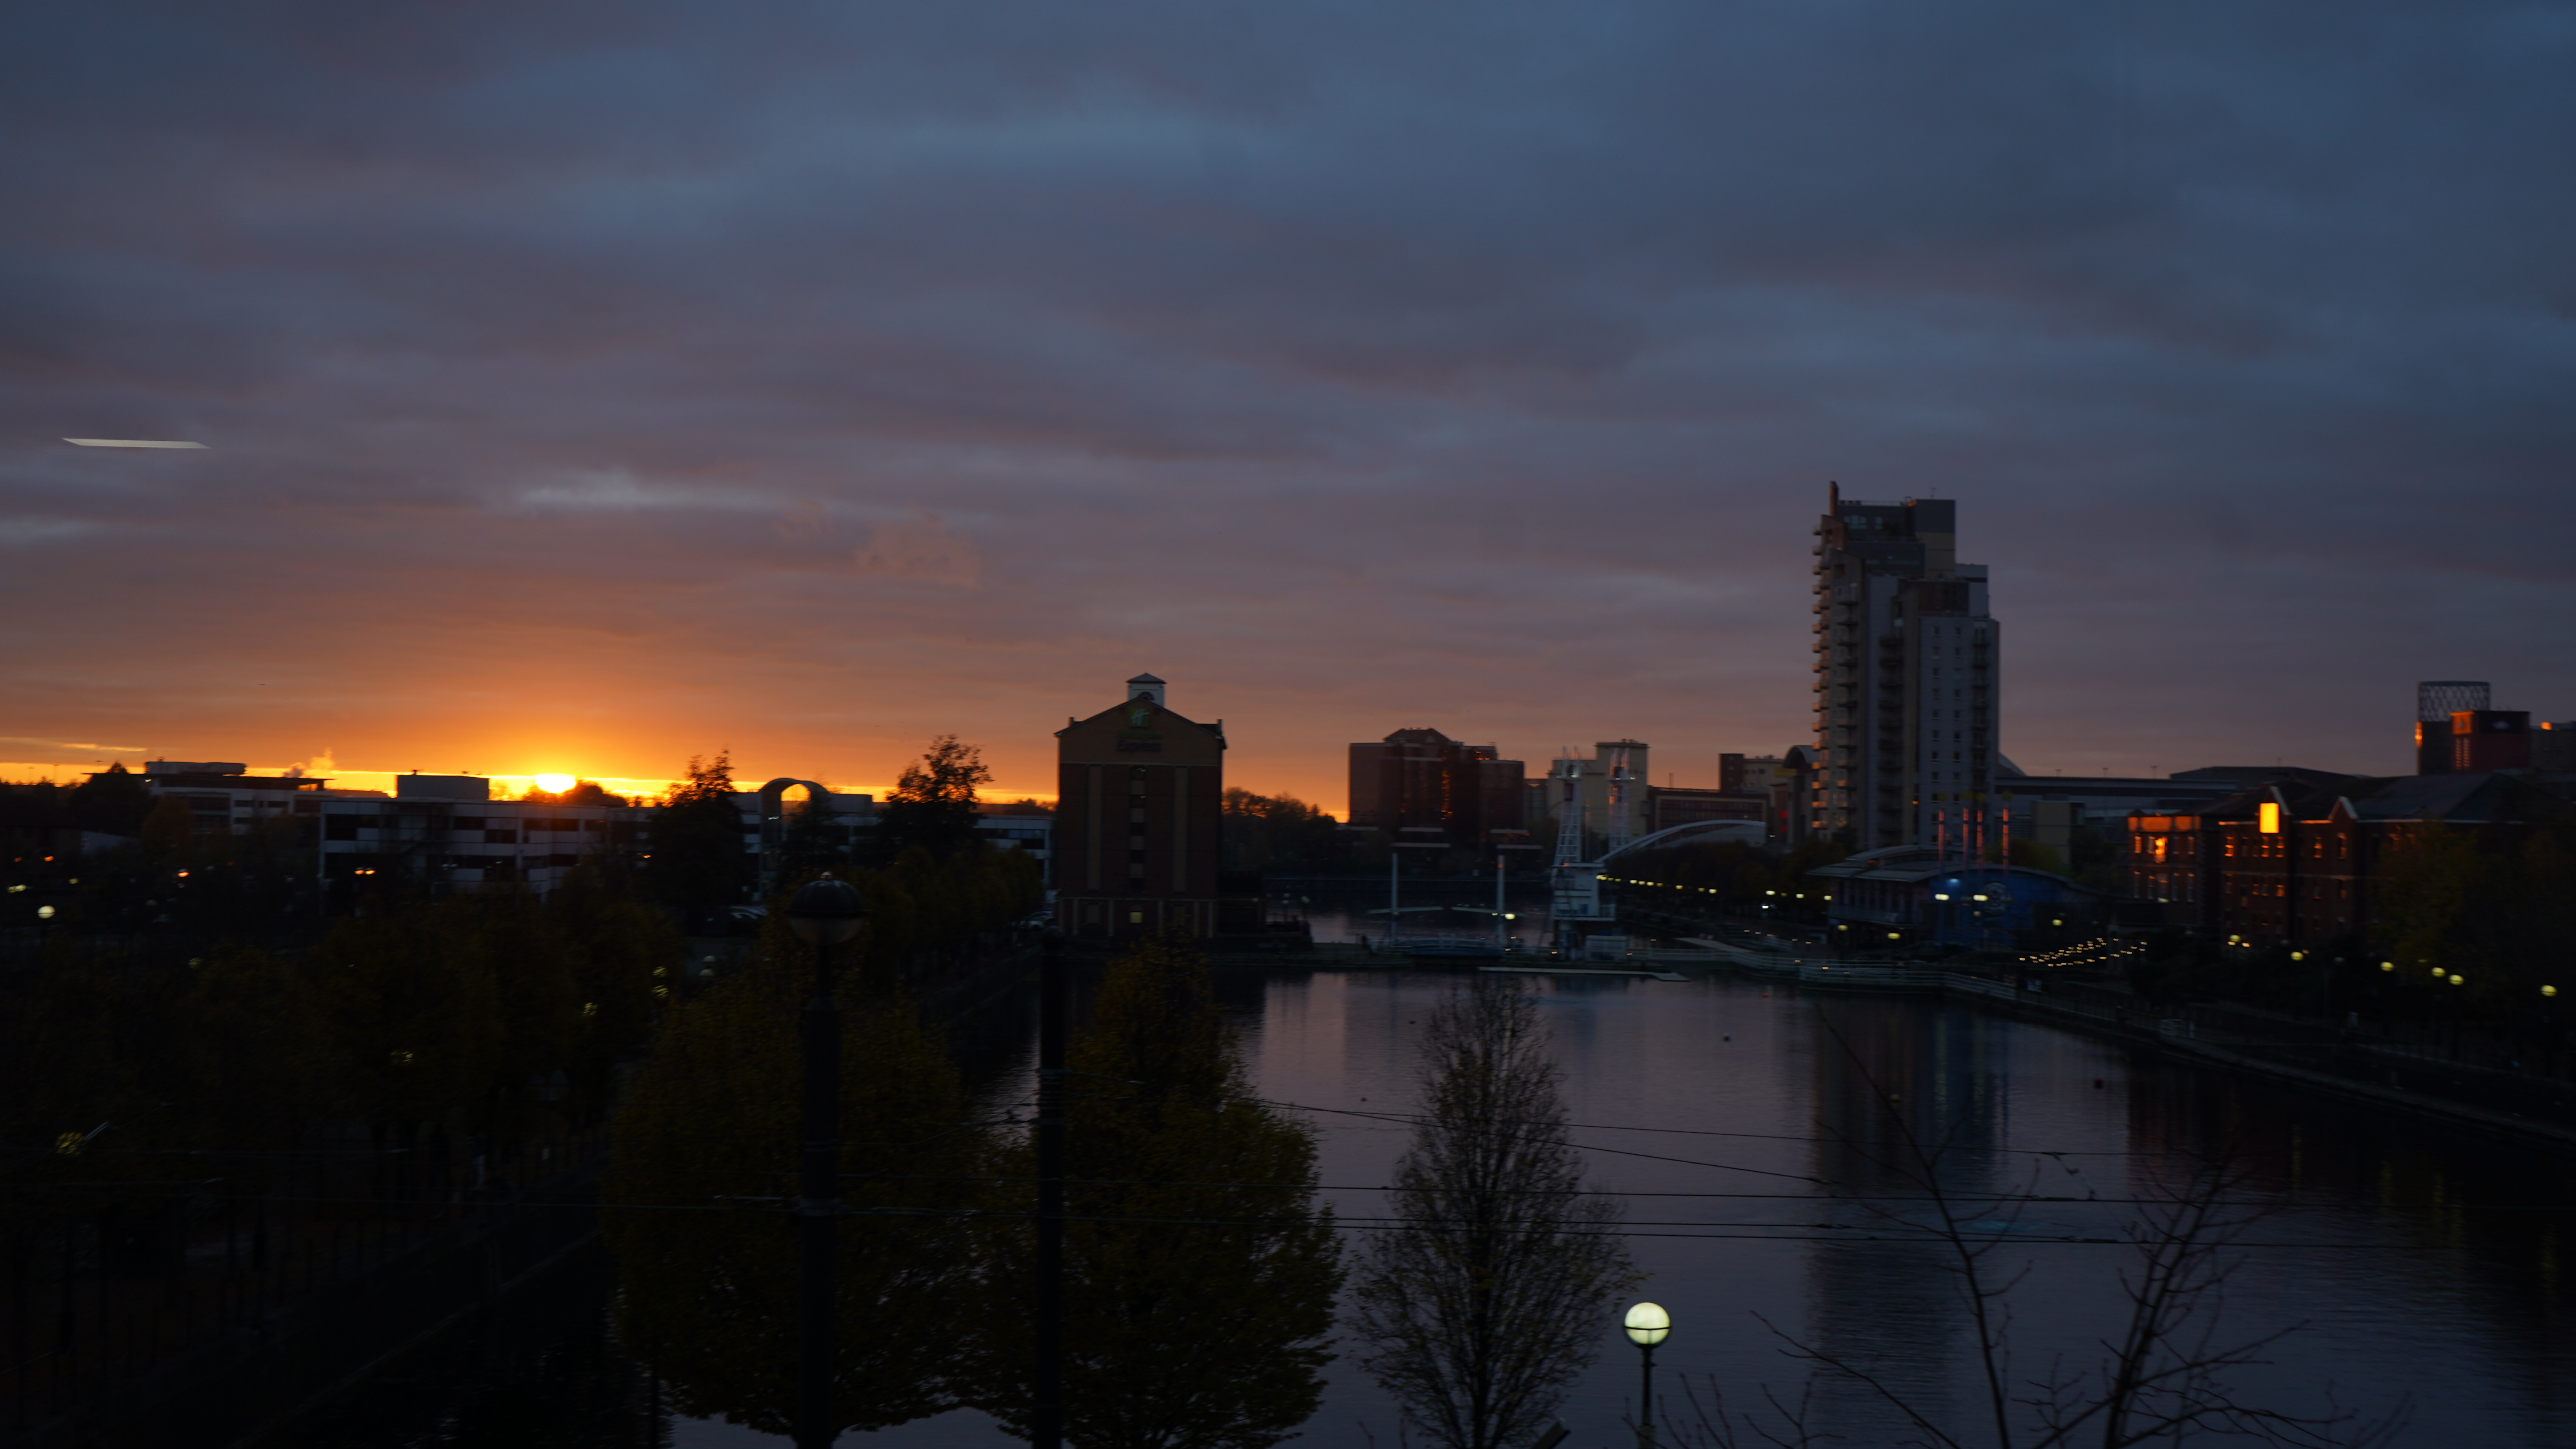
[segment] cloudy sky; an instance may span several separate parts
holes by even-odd
[[[1052,794],[1052,731],[1151,669],[1184,713],[1226,720],[1232,781],[1342,805],[1343,744],[1425,724],[1532,759],[1621,734],[1653,743],[1656,773],[1712,784],[1719,751],[1773,752],[1809,737],[1807,550],[1828,479],[1860,498],[1957,497],[1963,557],[1991,563],[2005,639],[2005,751],[2036,773],[2271,762],[2400,771],[2417,678],[2491,678],[2499,705],[2575,719],[2576,8],[2567,4],[1777,0],[1266,0],[256,4],[30,0],[0,45],[0,762],[15,777],[121,756],[651,778],[724,745],[744,771],[878,786],[934,732],[981,742],[1010,793]],[[64,436],[203,440],[197,452],[73,449]]]

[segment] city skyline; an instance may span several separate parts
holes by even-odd
[[[1643,4],[1573,14],[1510,7],[1436,19],[1332,8],[1230,32],[1133,4],[1064,17],[790,7],[756,30],[691,6],[644,6],[605,26],[467,10],[371,29],[272,13],[226,25],[183,7],[48,14],[3,61],[12,209],[0,431],[1,770],[21,778],[151,755],[655,780],[722,746],[746,766],[877,789],[934,733],[980,742],[1007,793],[1048,794],[1048,732],[1111,681],[1150,668],[1237,741],[1230,780],[1338,807],[1344,743],[1423,723],[1526,759],[1633,735],[1683,784],[1810,738],[1806,544],[1821,492],[1961,500],[2014,631],[1999,748],[2033,773],[2127,774],[2274,760],[2366,774],[2400,771],[2415,680],[2492,679],[2500,706],[2576,716],[2565,472],[2576,445],[2563,232],[2567,41],[2497,8],[2351,10],[2331,36],[2237,24],[2229,7],[2070,17],[1997,4],[1932,22],[1899,9],[1708,16]],[[200,441],[202,451],[74,447],[63,438]]]

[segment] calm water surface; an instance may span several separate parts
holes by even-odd
[[[1971,1406],[1969,1340],[1954,1285],[1932,1246],[1865,1239],[1872,1222],[1815,1184],[1871,1185],[1875,1171],[1849,1143],[1885,1141],[1897,1112],[1919,1132],[1953,1142],[1952,1185],[2071,1199],[2034,1205],[2012,1230],[2030,1274],[2014,1296],[2014,1348],[2025,1373],[2056,1353],[2086,1364],[2110,1323],[2128,1248],[2056,1240],[2117,1235],[2146,1166],[2175,1146],[2207,1150],[2232,1137],[2278,1211],[2255,1230],[2227,1296],[2230,1337],[2305,1325],[2237,1379],[2249,1400],[2309,1412],[2333,1399],[2370,1412],[2413,1404],[2401,1445],[2507,1447],[2576,1445],[2576,1343],[2562,1242],[2576,1194],[2568,1163],[2454,1137],[2434,1127],[2149,1057],[2052,1028],[1923,1001],[1810,994],[1738,980],[1538,977],[1573,1116],[1599,1185],[1630,1195],[1631,1250],[1677,1327],[1657,1361],[1670,1418],[1682,1379],[1748,1404],[1767,1386],[1793,1397],[1803,1374],[1781,1351],[1784,1336],[1877,1365],[1917,1403],[1964,1421]],[[1413,1030],[1455,977],[1427,972],[1226,973],[1221,981],[1266,1096],[1311,1109],[1335,1208],[1355,1223],[1385,1213],[1380,1193],[1408,1130],[1364,1115],[1410,1108]],[[638,1430],[629,1409],[582,1411],[567,1395],[549,1425],[494,1439],[460,1427],[493,1417],[453,1402],[424,1417],[415,1387],[334,1415],[333,1442],[670,1443],[694,1449],[783,1443],[730,1425],[684,1420]],[[1636,1391],[1636,1355],[1605,1319],[1602,1357],[1563,1411],[1579,1445],[1618,1443]],[[1393,1406],[1345,1359],[1302,1443],[1330,1449],[1396,1444]],[[461,1395],[526,1395],[525,1379],[578,1363],[586,1386],[601,1373],[592,1329]],[[982,1416],[963,1412],[861,1437],[887,1446],[1009,1445]],[[1839,1389],[1820,1398],[1822,1426],[1866,1445],[1900,1437],[1882,1410]],[[1026,1071],[1017,1020],[998,1030],[1006,1080]]]

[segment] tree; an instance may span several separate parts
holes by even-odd
[[[739,811],[733,799],[735,788],[728,751],[721,750],[710,762],[690,757],[684,778],[666,793],[651,829],[650,852],[641,872],[646,897],[673,909],[694,914],[717,912],[740,903],[753,878]]]
[[[460,931],[457,915],[418,906],[407,912],[341,920],[305,957],[319,1013],[332,1042],[339,1088],[366,1119],[380,1154],[393,1144],[413,1148],[425,1126],[468,1125],[488,1102],[504,1058],[501,1000],[484,953]],[[420,1154],[405,1151],[393,1183],[378,1176],[377,1191],[401,1196],[421,1186],[413,1167]]]
[[[575,784],[560,792],[549,792],[532,784],[520,798],[525,801],[568,806],[623,806],[629,803],[627,798],[608,791],[595,781],[577,780]],[[727,768],[724,756],[719,755],[719,768]],[[692,768],[697,764],[693,759]]]
[[[1329,1212],[1316,1201],[1313,1131],[1250,1098],[1236,1040],[1215,1002],[1201,953],[1184,937],[1146,940],[1108,968],[1090,1027],[1067,1054],[1075,1083],[1067,1105],[1066,1352],[1063,1382],[1066,1437],[1078,1449],[1259,1449],[1286,1438],[1317,1409],[1341,1264]],[[1016,1435],[1028,1433],[1031,1344],[1025,1306],[1034,1250],[1024,1218],[993,1234],[988,1257],[982,1405]],[[1034,1178],[1034,1152],[1024,1143],[1005,1160],[1006,1176],[1025,1183]]]
[[[785,1434],[794,1414],[798,1270],[794,1217],[778,1208],[797,1193],[800,1011],[810,983],[811,953],[772,915],[751,968],[676,1012],[619,1113],[604,1232],[621,1265],[620,1336],[667,1379],[676,1408]],[[845,1216],[838,1231],[839,1356],[834,1387],[839,1426],[866,1432],[943,1411],[957,1403],[958,1343],[976,1332],[969,1213],[982,1205],[990,1151],[954,1066],[908,1002],[879,1000],[844,1009],[842,1112]]]
[[[1640,1281],[1617,1234],[1619,1201],[1584,1186],[1580,1159],[1568,1141],[1560,1080],[1528,986],[1507,977],[1482,978],[1454,990],[1427,1021],[1419,1048],[1423,1116],[1398,1167],[1391,1211],[1401,1226],[1377,1236],[1361,1252],[1354,1325],[1371,1349],[1361,1363],[1398,1402],[1406,1418],[1447,1449],[1493,1449],[1527,1442],[1561,1402],[1569,1385],[1594,1358],[1606,1312],[1616,1295]]]
[[[107,771],[93,774],[71,792],[70,811],[81,829],[121,836],[136,836],[154,803],[142,776],[128,772],[120,762],[113,762]]]
[[[196,843],[196,815],[188,800],[176,795],[164,795],[141,819],[138,829],[148,855],[157,863],[185,859]]]
[[[1334,818],[1317,807],[1290,795],[1266,796],[1239,788],[1227,788],[1222,796],[1221,843],[1224,867],[1230,871],[1325,872],[1348,868],[1351,849],[1348,836],[1341,833]]]
[[[876,811],[876,822],[868,835],[870,857],[879,864],[890,863],[917,846],[941,861],[976,846],[980,814],[978,789],[992,780],[991,771],[981,761],[979,747],[963,743],[952,733],[934,738],[919,762],[906,765],[887,801]]]
[[[193,979],[182,1063],[190,1101],[213,1143],[244,1149],[292,1146],[334,1099],[330,1041],[313,981],[291,965],[253,947],[235,946],[201,960]]]
[[[586,1124],[604,1114],[615,1094],[621,1061],[646,1041],[683,959],[683,942],[663,913],[613,894],[600,871],[586,865],[575,870],[545,899],[545,911],[567,948],[572,982],[580,1002],[578,1037],[567,1068],[573,1120]]]
[[[2512,838],[2491,827],[2468,830],[2430,821],[2415,827],[2389,850],[2375,890],[2378,905],[2373,958],[2394,963],[2387,973],[2363,972],[2387,1009],[2489,1017],[2538,1042],[2555,1045],[2566,1023],[2559,1000],[2541,995],[2541,985],[2570,991],[2570,943],[2576,933],[2576,828],[2562,818],[2535,823]]]

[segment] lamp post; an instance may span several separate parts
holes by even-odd
[[[1641,1302],[1632,1306],[1625,1315],[1624,1326],[1627,1336],[1641,1349],[1642,1369],[1638,1432],[1639,1449],[1653,1449],[1654,1437],[1652,1418],[1652,1366],[1654,1349],[1669,1336],[1671,1322],[1666,1310],[1653,1302]]]
[[[832,1392],[836,1354],[836,1234],[838,1203],[841,1017],[833,996],[832,947],[848,942],[858,931],[866,907],[857,888],[827,874],[801,888],[788,906],[789,924],[799,939],[816,948],[814,992],[802,1015],[803,1089],[801,1130],[802,1192],[798,1201],[800,1261],[799,1366],[794,1422],[796,1449],[828,1449],[838,1435]]]
[[[1066,941],[1063,931],[1050,925],[1040,937],[1039,1063],[1035,1141],[1038,1176],[1038,1214],[1035,1222],[1036,1280],[1034,1285],[1032,1405],[1029,1442],[1032,1449],[1062,1449],[1063,1241],[1065,1210],[1065,1133],[1064,1064],[1067,1032]]]

